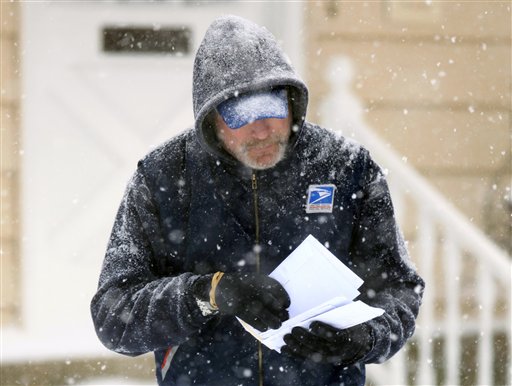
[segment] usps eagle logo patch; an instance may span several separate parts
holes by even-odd
[[[335,191],[336,187],[332,184],[327,184],[325,185],[310,185],[308,191],[307,203],[306,208],[306,213],[332,213],[333,209]]]

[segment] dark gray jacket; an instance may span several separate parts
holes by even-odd
[[[382,172],[362,147],[332,132],[304,122],[308,90],[295,73],[270,34],[265,30],[238,17],[225,17],[213,22],[197,53],[194,71],[194,106],[197,126],[164,144],[140,161],[120,206],[107,250],[97,293],[92,301],[91,309],[98,336],[106,347],[129,356],[155,351],[158,383],[164,385],[257,385],[261,375],[265,385],[315,385],[364,384],[364,363],[382,362],[399,350],[413,333],[424,284],[409,263],[407,252],[396,224],[389,192]],[[365,280],[359,299],[386,310],[384,315],[369,322],[373,332],[373,348],[360,363],[346,368],[303,361],[263,348],[263,373],[258,367],[258,348],[256,342],[233,317],[202,316],[190,291],[191,285],[201,275],[221,271],[255,271],[255,250],[260,253],[261,271],[268,274],[310,234],[314,236]],[[256,172],[242,166],[220,148],[213,134],[210,113],[219,102],[234,94],[275,85],[288,86],[294,120],[294,131],[287,156],[273,168]],[[332,213],[306,214],[307,187],[314,184],[335,184],[336,190]],[[256,221],[260,231],[259,245],[255,246]]]

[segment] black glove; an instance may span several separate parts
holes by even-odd
[[[270,328],[275,329],[280,327],[283,321],[289,318],[287,309],[290,305],[290,299],[286,291],[278,281],[265,275],[253,273],[225,273],[219,281],[215,290],[215,299],[219,312],[223,314],[235,315],[259,330],[264,331]],[[210,301],[210,294],[212,275],[205,275],[196,280],[193,285],[192,292],[196,298],[205,301]]]
[[[281,352],[290,355],[305,359],[309,359],[318,363],[326,363],[345,366],[353,364],[357,362],[365,356],[373,347],[373,336],[371,327],[365,323],[346,329],[338,329],[325,323],[316,321],[311,323],[309,331],[301,327],[296,327],[292,329],[291,334],[284,335],[284,340],[286,345],[281,348]]]
[[[252,326],[261,331],[271,328],[276,329],[280,327],[283,321],[287,320],[289,315],[287,309],[290,305],[290,299],[286,291],[278,281],[265,275],[253,273],[227,273],[220,279],[215,292],[215,299],[220,313],[235,315]]]

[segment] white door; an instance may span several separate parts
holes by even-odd
[[[164,2],[23,2],[23,71],[23,237],[23,321],[25,333],[31,335],[30,345],[45,344],[44,339],[53,342],[47,349],[70,353],[70,346],[77,347],[77,338],[83,338],[82,354],[88,348],[96,351],[99,344],[95,338],[89,313],[89,302],[95,291],[105,248],[116,211],[128,179],[135,169],[137,160],[155,146],[193,123],[191,88],[193,56],[208,25],[218,15],[231,13],[246,17],[287,35],[277,37],[286,40],[298,28],[297,7],[290,11],[284,2],[269,8],[268,3],[257,2],[245,3],[220,2],[216,5],[196,6]],[[154,31],[184,27],[190,32],[189,52],[178,55],[164,55],[156,53],[104,52],[104,32],[107,27],[144,28]],[[289,40],[293,60],[299,45]],[[293,19],[291,25],[286,23],[286,17]]]

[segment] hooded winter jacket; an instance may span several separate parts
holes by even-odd
[[[364,364],[382,362],[398,351],[413,333],[424,284],[411,265],[394,217],[392,203],[383,173],[363,147],[330,131],[306,122],[307,90],[268,31],[240,18],[230,16],[218,19],[210,26],[197,53],[194,68],[194,98],[195,127],[172,139],[142,159],[126,190],[115,221],[100,277],[98,290],[91,303],[92,314],[98,336],[107,348],[131,356],[153,351],[155,355],[157,380],[160,385],[258,385],[262,380],[264,385],[363,385],[365,378]],[[245,331],[233,316],[202,315],[191,291],[192,284],[202,275],[223,271],[254,272],[258,261],[260,272],[268,274],[311,233],[365,281],[359,298],[368,304],[386,310],[383,315],[370,321],[373,343],[371,351],[357,364],[347,367],[315,363],[287,356],[257,345],[257,341]],[[283,85],[288,91],[294,126],[287,154],[275,167],[261,171],[250,170],[226,153],[216,140],[210,114],[221,101],[244,92]],[[308,187],[317,184],[331,184],[336,187],[331,213],[305,213]],[[258,366],[259,349],[263,357],[263,369]]]

